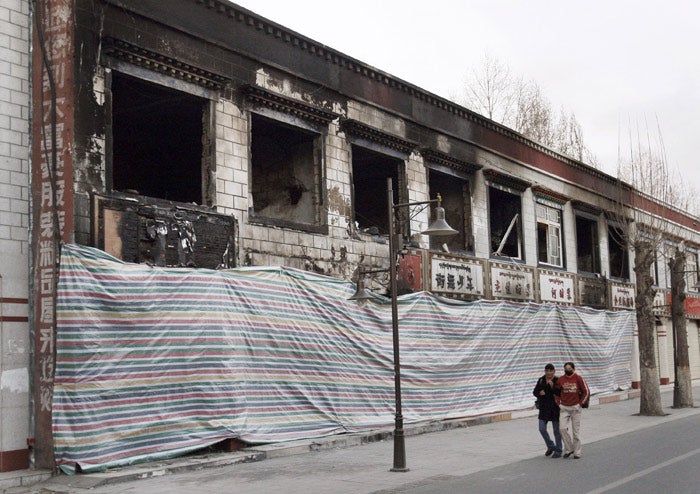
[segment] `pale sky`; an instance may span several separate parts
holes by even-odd
[[[242,0],[233,2],[303,35],[424,89],[447,98],[462,92],[460,88],[468,72],[479,65],[487,52],[509,67],[513,72],[537,83],[555,110],[564,109],[574,113],[583,129],[585,142],[595,155],[606,173],[617,175],[618,151],[629,154],[628,126],[650,127],[656,141],[659,127],[670,169],[677,171],[696,190],[700,191],[700,168],[695,158],[700,132],[700,3],[689,0],[578,0],[431,0],[356,0],[349,2],[334,2],[327,0]]]

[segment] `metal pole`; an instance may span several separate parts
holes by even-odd
[[[392,321],[395,397],[395,426],[393,439],[394,447],[393,466],[389,471],[400,472],[405,472],[409,470],[406,466],[405,446],[402,411],[400,365],[398,316],[397,297],[397,249],[395,235],[395,215],[393,197],[393,189],[392,178],[387,178],[387,193],[389,224],[390,278]]]

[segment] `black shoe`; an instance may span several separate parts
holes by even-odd
[[[552,448],[548,448],[545,453],[545,456],[550,456],[552,454],[554,450]]]
[[[554,455],[553,453],[552,458],[561,458],[562,456],[563,455],[559,452],[554,452]]]
[[[572,452],[567,452],[566,453],[565,452],[563,456],[564,458],[568,458],[574,453]]]
[[[579,455],[574,455],[573,459],[574,458],[575,459],[579,459],[582,457]]]

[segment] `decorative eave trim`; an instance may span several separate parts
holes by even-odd
[[[205,88],[218,90],[230,83],[231,79],[179,61],[175,59],[137,46],[124,41],[112,38],[104,38],[103,43],[103,55],[146,69],[170,76]]]
[[[598,207],[578,200],[572,201],[572,205],[574,209],[591,215],[598,216],[603,212],[603,209]]]
[[[345,119],[340,121],[340,130],[352,137],[363,139],[382,145],[406,155],[410,155],[413,150],[417,148],[418,143],[410,141],[404,139],[384,132],[353,119]]]
[[[436,164],[468,173],[473,173],[482,168],[482,166],[471,163],[433,149],[425,147],[418,150],[425,160]]]
[[[522,192],[531,186],[531,182],[507,175],[492,169],[487,169],[483,172],[487,181],[502,185]]]
[[[283,113],[289,114],[295,117],[326,127],[332,121],[336,119],[339,115],[333,112],[306,104],[300,101],[278,95],[256,86],[247,85],[240,88],[241,92],[247,101],[255,105],[259,105]]]
[[[562,205],[569,201],[570,198],[560,193],[551,190],[539,185],[532,186],[532,191],[538,196],[553,201]]]
[[[630,225],[628,224],[634,223],[634,219],[628,216],[624,216],[614,211],[605,211],[604,215],[609,224],[625,224]]]

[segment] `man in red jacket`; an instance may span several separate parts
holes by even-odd
[[[557,396],[557,402],[560,406],[560,431],[562,439],[564,443],[564,458],[567,458],[573,454],[574,458],[578,460],[581,456],[580,425],[582,407],[587,405],[590,395],[589,389],[583,378],[579,375],[575,373],[575,366],[573,362],[567,362],[564,366],[564,374],[558,378],[556,385],[555,393]],[[569,420],[571,423],[571,436],[569,435],[568,426]]]

